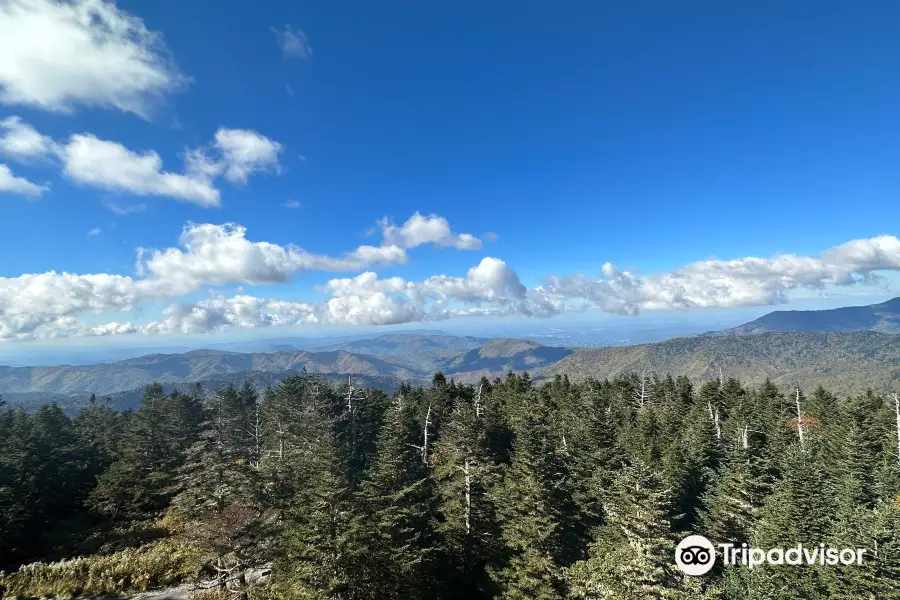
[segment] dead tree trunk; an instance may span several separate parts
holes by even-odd
[[[426,415],[423,431],[422,459],[425,464],[428,464],[428,451],[429,433],[431,410],[430,404],[427,410]]]
[[[798,435],[801,446],[804,444],[804,437],[803,418],[800,401],[801,391],[799,385],[795,390],[795,398],[797,417],[797,423]]]
[[[476,395],[474,404],[476,417],[480,418],[483,414],[484,408],[483,410],[482,399],[483,384],[481,384]]]
[[[261,470],[264,452],[264,435],[263,430],[261,405],[258,401],[254,408],[254,420],[250,428],[250,433],[253,445],[253,456],[250,462],[250,466],[257,472]]]
[[[471,466],[468,456],[464,462],[464,467],[456,467],[464,474],[465,488],[465,509],[464,514],[466,534],[469,535],[471,531]]]
[[[650,395],[647,386],[648,378],[646,370],[641,372],[640,379],[640,385],[638,389],[634,391],[633,396],[634,401],[639,408],[644,406],[650,401]]]
[[[710,398],[707,401],[708,412],[715,429],[716,437],[717,441],[720,442],[722,441],[722,431],[719,412],[718,408],[713,407]]]
[[[896,431],[898,451],[898,455],[897,460],[900,465],[900,394],[896,393],[891,395],[894,401],[895,409],[896,427]]]
[[[746,425],[739,430],[739,434],[741,446],[743,450],[748,450],[749,444],[749,427],[750,426]]]

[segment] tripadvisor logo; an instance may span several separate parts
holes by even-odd
[[[676,566],[686,574],[692,576],[704,575],[711,570],[715,563],[716,555],[714,546],[706,537],[698,535],[690,535],[683,539],[676,548],[675,553]]]
[[[868,549],[856,548],[846,548],[842,549],[827,547],[823,544],[811,547],[798,544],[790,548],[772,548],[767,550],[750,547],[745,543],[739,546],[732,543],[722,543],[715,545],[704,536],[690,535],[683,539],[675,549],[675,562],[680,570],[689,576],[699,576],[708,573],[713,567],[717,559],[717,547],[724,566],[743,565],[750,569],[764,564],[797,566],[804,565],[861,565]]]

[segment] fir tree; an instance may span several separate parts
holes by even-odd
[[[560,514],[562,507],[554,501],[558,498],[557,487],[564,475],[560,472],[558,450],[553,442],[546,412],[534,403],[532,412],[522,415],[514,445],[514,457],[498,494],[503,540],[507,554],[506,564],[501,568],[492,569],[491,575],[501,591],[499,597],[510,600],[533,598],[544,600],[565,597],[562,558],[567,550],[561,544],[566,537]]]
[[[434,457],[435,473],[440,499],[440,508],[443,518],[440,530],[446,542],[449,557],[457,566],[458,577],[450,587],[450,593],[459,598],[488,597],[493,595],[486,568],[497,562],[499,533],[496,523],[496,508],[491,494],[499,482],[499,468],[493,462],[488,449],[484,411],[476,408],[476,404],[461,400],[457,404],[446,425],[440,442],[436,445]]]
[[[360,539],[364,539],[368,546],[362,569],[366,575],[372,598],[394,599],[409,598],[435,598],[440,596],[438,569],[443,561],[443,544],[439,532],[441,516],[438,507],[438,498],[430,466],[424,459],[419,441],[423,425],[416,418],[416,407],[410,402],[400,403],[398,397],[398,404],[388,410],[380,437],[375,463],[367,474],[355,499],[361,509],[353,526]]]
[[[338,421],[334,415],[332,399],[325,393],[312,397],[304,416],[307,422],[305,444],[313,450],[305,464],[310,476],[297,490],[284,516],[285,529],[281,542],[281,554],[275,566],[278,589],[286,597],[308,599],[342,599],[366,597],[365,576],[365,549],[360,547],[358,533],[353,528],[354,501],[343,444],[338,436]]]
[[[786,455],[782,468],[783,478],[776,483],[764,506],[763,516],[758,525],[754,541],[755,545],[762,548],[788,548],[801,543],[808,547],[815,547],[827,541],[831,532],[834,510],[833,501],[821,493],[826,488],[826,477],[820,457],[815,448],[800,445],[798,441]],[[800,569],[790,566],[767,566],[754,572],[753,583],[754,593],[777,600],[788,600],[827,597],[827,574],[822,566],[811,566]]]
[[[570,597],[586,600],[688,599],[683,577],[676,571],[673,559],[675,544],[668,517],[670,510],[668,494],[662,487],[659,477],[642,464],[623,468],[616,480],[616,494],[609,497],[606,507],[607,525],[600,531],[587,559],[572,566],[567,572],[571,587]]]

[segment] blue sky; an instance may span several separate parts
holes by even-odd
[[[158,321],[173,302],[189,307],[152,332],[185,334],[282,323],[397,324],[478,312],[492,318],[558,315],[590,304],[610,314],[760,305],[827,293],[888,297],[891,291],[859,283],[836,289],[831,285],[879,275],[890,282],[900,262],[894,227],[900,212],[900,110],[900,6],[894,3],[760,2],[741,5],[717,2],[455,2],[224,2],[122,1],[81,22],[82,0],[64,5],[46,0],[0,0],[0,81],[0,114],[46,137],[43,151],[0,155],[17,184],[0,185],[4,234],[0,239],[0,339],[25,341],[86,333],[85,329],[113,322],[127,335]],[[405,257],[326,270],[282,265],[260,275],[258,248],[246,246],[245,269],[224,274],[197,262],[231,250],[210,246],[195,256],[178,238],[187,224],[241,224],[243,241],[300,247],[319,256],[341,257],[359,247],[398,245]],[[94,280],[25,282],[21,275],[53,272],[128,276],[128,301],[112,299]],[[416,213],[451,232],[432,239],[386,234],[376,223],[385,216],[399,228]],[[158,189],[164,171],[218,193],[216,206]],[[146,275],[135,270],[138,249],[180,249],[181,257]],[[237,165],[226,158],[216,133],[225,130],[243,152],[262,139],[269,151]],[[242,318],[221,302],[240,294],[266,301],[294,301],[290,316],[256,302]],[[199,273],[189,284],[166,290],[130,289],[141,278],[169,278],[193,269]],[[379,283],[400,276],[404,285],[357,282],[341,294],[316,289],[334,278],[349,278],[376,271]],[[741,263],[683,269],[703,259],[768,259],[784,253],[796,256],[790,265]],[[130,161],[150,151],[162,162],[156,172],[129,178]],[[183,156],[202,149],[216,175],[192,176]],[[112,146],[77,145],[73,135],[116,145],[124,154],[104,154]],[[127,23],[131,37],[103,29],[103,23]],[[854,240],[859,243],[820,260],[820,253]],[[69,305],[49,297],[87,297]],[[478,243],[458,243],[458,234],[470,234]],[[457,279],[424,285],[440,274]]]

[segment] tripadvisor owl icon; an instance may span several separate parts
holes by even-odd
[[[714,545],[705,536],[691,535],[682,540],[675,549],[675,558],[676,564],[681,571],[690,576],[702,576],[711,570],[715,562],[716,557]]]

